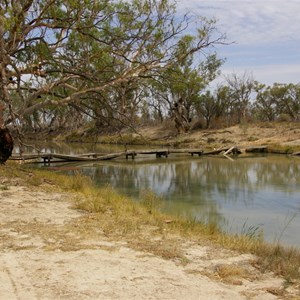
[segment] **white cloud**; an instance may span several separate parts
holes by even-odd
[[[227,35],[230,41],[234,41],[244,45],[255,43],[262,43],[284,41],[299,38],[300,22],[299,14],[300,10],[300,1],[289,0],[284,2],[275,0],[262,1],[225,0],[209,1],[190,0],[187,2],[184,0],[177,1],[179,11],[186,10],[201,16],[215,17],[218,21],[219,26]]]
[[[224,67],[222,70],[222,75],[224,76],[233,74],[242,75],[246,72],[247,75],[252,75],[254,79],[262,83],[269,85],[273,85],[274,82],[281,83],[293,83],[295,84],[300,83],[300,63],[293,65],[282,64],[264,65],[259,66],[255,65],[252,65],[240,67],[239,66],[235,67]],[[222,80],[221,78],[218,80]]]
[[[188,2],[184,0],[177,0],[178,10],[180,13],[185,12],[189,12],[194,15],[203,16],[217,19],[217,26],[222,32],[226,34],[229,42],[236,42],[232,45],[221,47],[217,47],[217,51],[220,56],[228,59],[222,69],[222,74],[243,74],[246,72],[253,75],[254,79],[264,83],[272,85],[274,82],[285,83],[300,83],[300,20],[299,16],[300,8],[300,0],[291,0],[287,1],[273,0],[217,0],[213,1],[205,0],[189,0]]]

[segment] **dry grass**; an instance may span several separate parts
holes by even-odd
[[[241,266],[233,264],[230,265],[228,264],[217,265],[216,270],[217,274],[222,278],[237,277],[241,278],[249,276],[248,275],[248,271],[244,268]]]
[[[74,194],[74,208],[89,212],[82,217],[75,220],[65,232],[48,232],[46,227],[42,228],[27,227],[29,231],[43,231],[45,239],[56,236],[51,247],[65,249],[81,247],[79,241],[81,237],[92,238],[99,235],[120,240],[125,239],[127,243],[136,249],[143,250],[167,258],[177,259],[183,263],[187,261],[180,246],[183,240],[192,240],[197,243],[206,244],[214,243],[223,247],[245,253],[252,253],[258,256],[257,266],[262,270],[270,270],[285,277],[286,282],[300,281],[300,253],[299,249],[283,247],[279,245],[272,245],[264,243],[261,235],[249,231],[240,236],[224,234],[213,224],[206,225],[193,221],[188,221],[170,217],[158,212],[159,200],[153,193],[146,191],[144,195],[144,199],[137,203],[126,197],[117,193],[109,186],[102,188],[95,188],[90,179],[79,174],[72,176],[65,176],[49,172],[34,170],[29,170],[10,163],[6,166],[1,166],[0,180],[1,188],[5,188],[10,184],[23,184],[34,186],[40,185],[44,189],[61,189]],[[217,273],[222,277],[243,276],[243,270],[231,266],[221,268]]]
[[[247,279],[252,280],[253,276],[250,271],[246,268],[240,265],[236,264],[222,264],[217,266],[216,265],[214,277],[215,276],[216,276],[222,280],[224,282],[228,284],[238,285],[242,285],[243,284],[241,280],[242,279]]]

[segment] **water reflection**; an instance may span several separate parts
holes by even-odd
[[[266,239],[272,242],[281,235],[284,228],[281,243],[300,246],[300,236],[298,232],[300,228],[300,158],[284,156],[240,156],[234,161],[218,157],[191,157],[182,155],[156,159],[148,156],[139,156],[134,160],[128,160],[122,159],[88,164],[84,163],[76,164],[84,174],[89,176],[99,185],[110,184],[121,192],[138,199],[143,190],[150,189],[163,198],[162,210],[172,214],[179,215],[189,218],[217,223],[225,230],[241,233],[245,226],[259,226],[264,232]],[[109,149],[95,144],[92,149],[89,144],[76,146],[72,144],[69,148],[51,148],[55,152],[72,153],[120,151],[119,147],[113,146]],[[291,219],[293,221],[285,228]]]
[[[134,197],[138,199],[141,192],[148,188],[164,198],[162,209],[167,212],[189,218],[213,222],[219,224],[228,231],[241,232],[244,226],[259,226],[263,229],[267,240],[274,241],[279,236],[289,220],[293,219],[284,233],[281,242],[293,245],[300,245],[300,238],[297,232],[300,228],[300,162],[299,158],[280,156],[267,156],[263,157],[241,157],[233,162],[226,159],[216,157],[212,158],[208,157],[197,158],[183,157],[160,159],[139,158],[138,160],[103,162],[82,166],[82,172],[91,177],[98,185],[110,184],[123,193]]]
[[[50,142],[45,141],[41,142],[35,141],[25,141],[24,146],[23,144],[22,149],[23,153],[35,153],[39,152],[46,153],[44,152],[51,153],[60,153],[73,155],[93,152],[98,153],[110,153],[128,150],[132,148],[137,149],[141,148],[144,149],[144,146],[130,146],[110,144],[90,143],[65,143],[60,141],[54,142],[56,141],[48,141]],[[20,153],[20,149],[19,145],[15,145],[14,149],[14,153]]]

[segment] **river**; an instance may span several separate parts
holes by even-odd
[[[130,196],[137,200],[145,190],[150,190],[161,197],[160,209],[170,214],[177,215],[190,219],[217,223],[225,232],[256,234],[262,230],[266,241],[300,247],[300,158],[282,155],[242,155],[231,161],[222,156],[204,157],[182,155],[170,156],[166,158],[155,158],[155,156],[144,155],[128,160],[122,158],[117,160],[88,163],[75,163],[71,164],[85,175],[90,176],[95,183],[100,186],[110,184],[120,192]],[[44,147],[49,151],[72,154],[90,152],[103,152],[119,151],[119,147],[82,144],[78,145],[48,145]],[[69,164],[58,164],[63,168]]]

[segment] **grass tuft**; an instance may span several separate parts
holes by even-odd
[[[142,199],[140,203],[146,208],[149,214],[152,214],[158,211],[161,206],[161,198],[151,190],[145,190],[141,192],[140,198]]]
[[[246,269],[241,266],[234,264],[222,264],[217,266],[216,271],[219,276],[224,279],[226,278],[233,277],[239,277],[244,278],[242,277],[247,277],[248,273]]]

